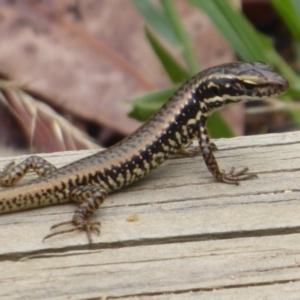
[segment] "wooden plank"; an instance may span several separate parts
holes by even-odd
[[[124,247],[105,249],[96,247],[89,250],[77,250],[66,249],[58,253],[54,252],[40,253],[15,261],[1,261],[1,270],[5,270],[1,284],[0,297],[4,299],[18,299],[15,295],[22,295],[23,299],[57,299],[65,297],[65,299],[87,299],[99,297],[132,297],[158,295],[169,293],[186,294],[191,291],[197,292],[201,294],[211,292],[211,300],[215,290],[235,289],[237,294],[240,289],[248,287],[250,295],[252,287],[258,285],[266,287],[263,294],[269,296],[273,285],[288,285],[292,282],[299,283],[293,288],[299,291],[300,269],[300,234],[294,235],[270,236],[221,240],[186,242],[158,245],[157,244],[131,247]],[[290,299],[279,292],[278,299]]]
[[[136,184],[110,196],[94,217],[102,222],[101,237],[94,237],[94,245],[88,245],[85,234],[77,232],[52,238],[43,243],[42,239],[49,231],[51,225],[71,218],[75,208],[74,204],[56,206],[0,216],[0,263],[2,271],[0,277],[0,298],[19,299],[79,299],[97,297],[140,299],[257,299],[299,299],[299,295],[300,231],[300,187],[300,132],[216,140],[219,150],[216,154],[220,166],[228,171],[231,166],[241,167],[248,166],[251,171],[258,173],[259,179],[244,181],[237,187],[216,182],[207,170],[201,157],[174,158]],[[41,155],[57,166],[65,164],[92,153],[92,150]],[[139,216],[137,222],[129,222],[127,218],[133,215]],[[0,162],[0,169],[10,160],[5,159]],[[27,180],[36,176],[30,175]],[[247,298],[247,291],[251,297]]]

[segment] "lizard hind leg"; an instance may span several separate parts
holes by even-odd
[[[15,166],[15,162],[13,161],[6,165],[4,169],[0,173],[0,185],[8,187],[14,185],[26,175],[30,170],[34,170],[40,177],[44,177],[56,171],[57,169],[56,167],[44,159],[38,156],[35,155],[28,157],[22,162]]]
[[[92,232],[96,232],[98,236],[100,233],[100,222],[91,222],[90,218],[94,212],[98,209],[103,202],[107,196],[106,190],[100,186],[93,186],[88,185],[84,186],[79,186],[71,187],[69,195],[70,200],[81,203],[76,210],[71,221],[67,221],[56,224],[51,227],[51,230],[65,225],[71,225],[71,227],[64,229],[51,233],[44,237],[44,240],[60,234],[63,234],[79,230],[86,232],[88,237],[89,243],[92,243]]]

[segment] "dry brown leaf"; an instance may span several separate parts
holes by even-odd
[[[90,138],[58,114],[51,108],[47,105],[37,100],[27,92],[23,90],[21,86],[15,82],[4,80],[0,80],[0,102],[9,109],[18,121],[26,134],[31,141],[31,145],[34,145],[36,140],[41,141],[41,145],[46,148],[40,149],[49,152],[68,150],[91,149],[100,148],[96,143],[92,142]]]

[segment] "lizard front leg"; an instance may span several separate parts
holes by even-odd
[[[195,156],[199,154],[202,154],[200,148],[196,149],[191,149],[193,150],[186,149],[191,146],[193,142],[192,141],[185,145],[184,147],[180,148],[176,154],[183,156]],[[212,151],[216,151],[218,150],[217,146],[213,143],[210,143],[210,144]]]
[[[213,147],[210,141],[207,131],[205,127],[205,119],[201,118],[197,123],[198,135],[200,150],[204,159],[206,165],[208,169],[211,173],[218,181],[230,184],[238,184],[239,181],[257,177],[257,175],[249,173],[247,175],[248,168],[244,168],[239,171],[235,172],[235,168],[233,166],[228,174],[220,170],[216,159],[213,153]]]

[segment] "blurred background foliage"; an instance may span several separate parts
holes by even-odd
[[[174,86],[170,88],[156,91],[142,95],[126,101],[132,105],[132,110],[129,115],[134,118],[143,121],[147,120],[172,94],[182,82],[201,70],[196,58],[190,37],[184,27],[173,1],[165,0],[160,0],[155,3],[151,0],[132,0],[132,2],[145,21],[145,35]],[[229,43],[234,50],[238,60],[251,61],[262,61],[272,67],[290,81],[290,90],[281,98],[295,125],[300,126],[300,111],[296,108],[292,99],[300,97],[300,78],[294,69],[288,64],[274,48],[274,43],[271,38],[256,30],[247,18],[227,0],[186,0],[192,5],[206,14]],[[271,4],[284,23],[293,38],[293,46],[296,50],[297,56],[300,55],[300,24],[299,20],[300,14],[300,1],[294,0],[270,0]],[[233,136],[232,131],[219,113],[215,113],[209,120],[208,127],[211,136],[215,138]],[[180,62],[173,56],[166,44],[179,49],[182,58]]]

